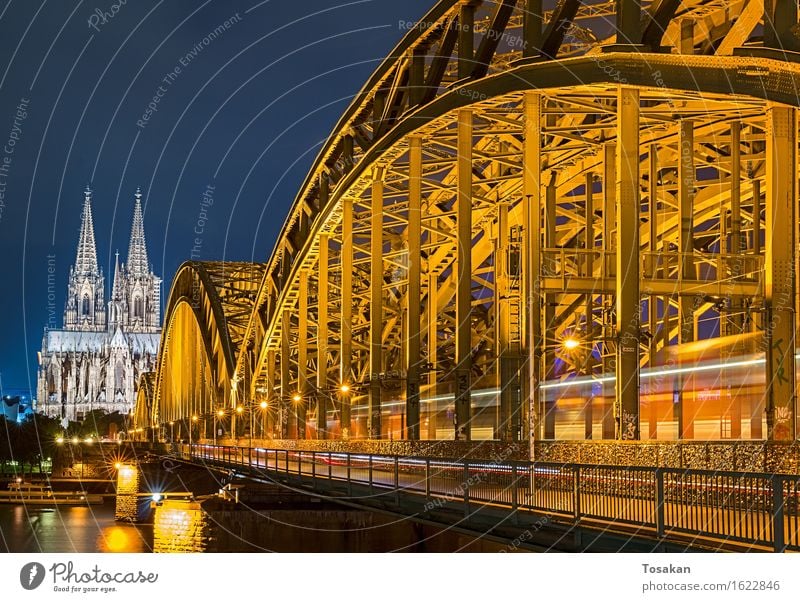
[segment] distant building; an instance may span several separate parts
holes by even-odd
[[[7,420],[15,422],[22,422],[35,411],[35,400],[31,399],[30,390],[12,389],[3,389],[0,401],[0,415]]]
[[[140,373],[154,370],[160,338],[161,279],[154,274],[148,263],[140,191],[136,191],[133,222],[126,265],[120,263],[117,253],[110,301],[105,302],[105,279],[98,265],[91,206],[92,193],[86,188],[76,261],[70,269],[63,330],[46,329],[39,359],[38,384],[38,411],[52,417],[80,421],[91,410],[129,413],[135,402]]]

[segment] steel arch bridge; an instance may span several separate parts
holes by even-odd
[[[177,421],[197,439],[215,433],[286,438],[502,439],[506,441],[565,438],[652,439],[713,438],[795,440],[797,431],[795,351],[798,326],[798,173],[799,41],[797,0],[672,0],[599,2],[523,0],[442,0],[410,30],[361,90],[333,130],[298,193],[271,257],[266,265],[189,263],[180,268],[170,295],[155,384],[142,429]]]

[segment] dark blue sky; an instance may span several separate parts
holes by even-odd
[[[94,216],[99,258],[107,277],[113,270],[113,252],[118,249],[125,260],[136,187],[141,186],[146,201],[145,222],[150,260],[163,279],[165,299],[176,268],[190,256],[204,192],[210,184],[216,188],[203,233],[200,260],[266,260],[297,190],[318,149],[354,94],[404,33],[399,23],[419,19],[433,4],[433,0],[368,0],[341,2],[314,0],[132,0],[120,5],[120,0],[0,0],[0,167],[5,160],[7,177],[0,176],[0,236],[2,299],[0,306],[0,368],[4,388],[35,386],[36,353],[53,310],[56,327],[61,327],[68,268],[74,262],[83,192],[88,182],[94,190]],[[48,307],[48,265],[55,268],[55,300]],[[212,39],[203,39],[228,20],[228,26]],[[157,111],[144,116],[155,96]]]

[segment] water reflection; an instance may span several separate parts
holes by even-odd
[[[107,503],[101,506],[44,508],[19,505],[9,506],[0,506],[0,552],[36,552],[55,553],[78,552],[114,552],[133,553],[150,552],[152,548],[152,527],[145,525],[134,526],[114,522],[114,505]]]

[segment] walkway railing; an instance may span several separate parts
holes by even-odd
[[[576,525],[650,528],[655,536],[665,539],[677,535],[702,537],[708,544],[721,546],[728,541],[770,548],[778,552],[800,551],[800,476],[656,468],[517,462],[500,459],[483,461],[372,455],[354,453],[305,451],[202,445],[182,446],[183,457],[217,465],[261,470],[298,478],[344,484],[349,495],[353,495],[353,485],[367,486],[372,494],[410,494],[423,497],[427,509],[453,504],[462,504],[466,513],[475,504],[506,508],[513,512],[551,513],[555,518]]]

